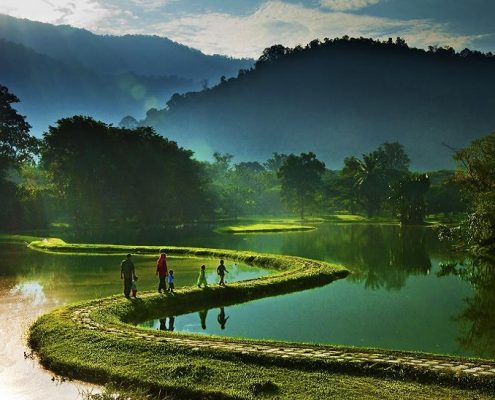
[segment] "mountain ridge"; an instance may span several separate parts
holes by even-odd
[[[196,151],[202,159],[214,151],[233,153],[240,160],[254,159],[263,161],[273,152],[290,152],[313,151],[332,168],[341,168],[344,157],[369,152],[385,141],[398,141],[403,143],[412,160],[412,167],[419,169],[452,168],[452,153],[443,143],[456,147],[464,147],[474,138],[488,133],[495,128],[495,116],[491,111],[495,105],[492,94],[495,89],[495,59],[493,55],[467,50],[457,53],[451,48],[431,48],[427,51],[411,48],[402,40],[382,42],[363,38],[355,39],[346,38],[312,42],[305,47],[290,49],[277,45],[265,50],[253,69],[240,71],[238,77],[225,80],[215,87],[199,92],[173,96],[163,110],[150,110],[142,124],[153,126],[161,133]]]
[[[0,65],[0,83],[10,88],[20,99],[19,110],[26,114],[35,134],[39,135],[58,119],[76,114],[87,114],[116,124],[126,115],[143,116],[147,108],[164,106],[166,101],[174,92],[182,93],[199,89],[208,81],[218,81],[222,75],[230,76],[237,73],[240,68],[252,65],[253,60],[238,60],[225,57],[204,55],[200,51],[158,36],[134,35],[115,36],[94,34],[90,31],[65,25],[54,25],[0,15],[0,50],[3,55]],[[73,85],[64,76],[70,76],[77,83]],[[74,92],[75,86],[81,92],[78,97]],[[61,87],[61,82],[65,82],[65,91]],[[84,79],[86,84],[76,84]],[[76,70],[82,74],[79,78]]]

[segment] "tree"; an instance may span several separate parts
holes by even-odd
[[[384,175],[384,170],[377,152],[372,153],[362,154],[362,160],[353,157],[349,157],[344,160],[344,167],[341,173],[346,177],[352,177],[354,185],[357,190],[358,196],[369,217],[374,216],[378,211],[382,202],[386,195],[387,186]]]
[[[134,129],[138,127],[139,126],[139,122],[133,117],[129,115],[125,117],[119,122],[119,127],[129,129]]]
[[[382,167],[386,171],[396,172],[403,173],[407,173],[409,169],[410,162],[410,158],[406,153],[403,146],[398,142],[386,142],[380,146],[375,151]]]
[[[148,127],[141,127],[132,130],[114,127],[88,117],[76,116],[71,118],[61,119],[44,134],[42,150],[42,164],[50,174],[57,191],[74,223],[79,226],[100,226],[110,223],[126,223],[130,222],[149,227],[170,221],[190,221],[207,214],[209,210],[208,197],[205,192],[206,177],[200,163],[192,159],[192,152],[178,147],[175,142],[167,140]]]
[[[27,209],[23,206],[23,199],[28,198],[27,194],[22,192],[15,183],[10,180],[8,176],[11,172],[20,170],[23,163],[32,161],[33,156],[37,152],[38,140],[29,134],[30,126],[26,121],[24,116],[18,114],[16,110],[11,106],[20,100],[5,87],[0,84],[0,196],[2,204],[0,208],[0,223],[3,227],[8,228],[17,229],[26,226],[23,210]]]
[[[456,180],[461,186],[466,194],[471,200],[471,208],[470,213],[467,219],[461,226],[462,237],[465,242],[470,245],[477,245],[486,248],[493,248],[495,245],[495,132],[485,137],[473,141],[469,147],[457,151],[454,157],[460,164],[456,172]]]
[[[410,160],[403,147],[400,143],[396,142],[391,143],[385,142],[371,153],[363,154],[361,159],[354,157],[347,157],[344,161],[344,167],[342,171],[342,176],[352,182],[354,189],[348,191],[353,198],[351,204],[356,201],[360,202],[366,211],[369,218],[377,214],[385,200],[390,194],[390,188],[397,184],[408,173]]]
[[[10,93],[7,87],[0,85],[0,174],[3,179],[8,168],[17,168],[23,162],[31,160],[33,155],[37,152],[38,140],[29,134],[30,126],[26,121],[24,116],[18,114],[16,110],[12,108],[12,104],[20,102],[14,94]]]
[[[279,45],[274,45],[268,48],[265,48],[262,54],[259,58],[256,63],[256,67],[260,67],[263,63],[272,63],[287,54],[289,54],[290,50],[282,45],[278,44]]]
[[[461,185],[454,180],[454,171],[443,171],[441,170],[428,173],[431,183],[430,188],[426,196],[427,209],[429,214],[438,214],[440,213],[452,215],[456,213],[462,213],[466,212],[466,202],[464,201],[461,189]]]
[[[264,166],[267,170],[272,172],[277,173],[279,169],[283,164],[287,158],[287,154],[280,154],[277,152],[272,153],[272,158],[268,159],[264,164]]]
[[[322,175],[325,170],[325,164],[317,159],[314,153],[310,152],[308,153],[302,153],[298,156],[290,154],[280,168],[277,174],[282,184],[282,195],[286,202],[293,205],[300,212],[301,220],[304,220],[304,214],[307,203],[313,201],[314,197],[322,182]]]
[[[426,212],[425,197],[430,185],[430,180],[427,174],[412,174],[404,178],[403,178],[392,187],[392,191],[391,200],[402,224],[423,224]]]

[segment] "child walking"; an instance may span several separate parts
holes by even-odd
[[[225,277],[225,273],[229,273],[228,272],[224,264],[224,260],[220,260],[220,264],[217,268],[217,273],[220,277],[220,280],[219,285],[221,286],[225,286],[224,277]]]
[[[169,270],[168,273],[168,283],[169,287],[168,287],[167,291],[169,291],[172,293],[174,293],[174,272],[173,270]]]
[[[200,289],[202,284],[205,288],[207,287],[206,272],[206,266],[204,265],[202,265],[200,269],[200,273],[198,278],[197,285]]]
[[[137,296],[137,290],[138,292],[137,283],[138,277],[136,276],[134,276],[134,280],[133,278],[131,286],[132,293],[132,297],[136,298]]]

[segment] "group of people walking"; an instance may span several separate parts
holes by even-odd
[[[174,293],[174,272],[172,269],[168,270],[166,251],[162,249],[156,264],[156,275],[159,279],[158,288],[158,293],[163,293],[167,292]],[[133,297],[136,298],[138,289],[137,285],[138,277],[136,276],[134,263],[131,261],[132,255],[128,253],[126,257],[121,263],[121,279],[123,279],[124,287],[124,296],[127,298],[131,298],[131,292]],[[225,286],[225,274],[230,272],[226,268],[224,260],[220,260],[220,263],[217,268],[217,273],[219,277],[219,286]],[[199,276],[197,282],[197,286],[206,288],[208,284],[206,277],[206,267],[204,264],[200,267]]]

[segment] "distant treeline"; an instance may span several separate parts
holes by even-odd
[[[404,223],[422,223],[427,213],[457,213],[466,209],[452,171],[440,171],[427,174],[412,173],[409,169],[410,159],[400,143],[384,143],[371,153],[346,158],[342,170],[330,170],[311,152],[298,155],[274,153],[264,164],[256,161],[234,163],[232,155],[215,153],[213,162],[199,162],[193,158],[193,153],[164,138],[147,126],[130,129],[112,126],[88,117],[76,116],[59,120],[55,126],[51,126],[40,141],[29,135],[29,124],[11,106],[19,100],[1,86],[0,195],[7,207],[3,207],[0,216],[2,227],[12,229],[43,227],[54,221],[63,221],[76,227],[115,224],[134,224],[142,227],[252,215],[280,215],[294,212],[303,219],[309,213],[317,215],[332,213],[361,213],[371,216],[383,215],[397,217]]]

